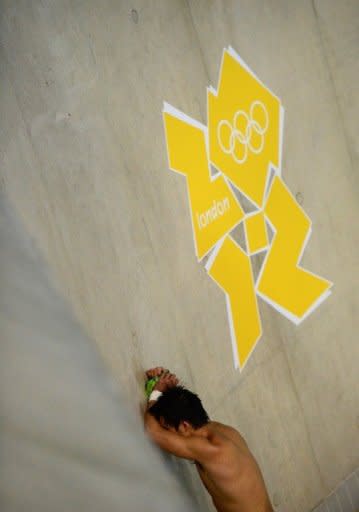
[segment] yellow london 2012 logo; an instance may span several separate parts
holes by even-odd
[[[199,262],[207,255],[206,271],[226,295],[235,368],[243,369],[262,333],[257,295],[297,325],[329,296],[332,283],[301,267],[299,263],[311,233],[311,221],[292,195],[281,176],[281,159],[284,110],[279,99],[259,80],[230,46],[223,51],[218,90],[209,87],[207,91],[208,127],[165,102],[163,113],[169,163],[170,169],[186,176],[196,255]],[[267,252],[255,283],[253,276],[251,257],[262,251]],[[232,230],[243,222],[247,247],[245,251],[231,236]],[[245,213],[232,187],[236,188],[256,208],[250,214]],[[272,229],[273,237],[269,243],[267,225]],[[217,170],[212,176],[210,164]]]

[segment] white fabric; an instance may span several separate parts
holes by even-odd
[[[158,399],[162,394],[162,392],[157,390],[153,390],[151,394],[150,393],[149,401],[157,401]]]

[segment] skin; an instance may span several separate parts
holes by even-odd
[[[145,414],[145,427],[152,440],[162,449],[176,456],[194,461],[201,479],[204,485],[209,493],[218,512],[273,512],[260,469],[243,438],[235,428],[216,422],[212,421],[198,429],[194,429],[187,421],[182,422],[177,430],[172,427],[166,427],[162,422],[158,422],[148,411],[154,402],[148,402],[147,410]],[[161,367],[157,367],[146,371],[146,378],[160,377],[154,389],[165,391],[179,382],[175,375]]]

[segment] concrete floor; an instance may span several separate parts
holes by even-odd
[[[37,1],[1,0],[1,98],[0,107],[1,183],[51,267],[58,284],[137,412],[142,397],[143,369],[160,363],[176,371],[186,384],[200,394],[211,416],[240,428],[258,459],[277,510],[308,511],[359,464],[359,395],[358,391],[359,263],[359,191],[357,122],[359,110],[357,95],[359,31],[359,3],[354,0],[317,0],[163,1],[136,0]],[[161,114],[163,99],[205,123],[207,84],[216,85],[222,49],[230,43],[259,76],[281,99],[286,110],[282,175],[313,221],[313,234],[303,261],[304,265],[334,282],[333,294],[301,327],[295,327],[264,303],[260,304],[264,334],[243,374],[234,371],[224,296],[195,260],[184,180],[168,170]]]

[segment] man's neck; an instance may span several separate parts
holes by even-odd
[[[193,429],[193,435],[202,437],[207,438],[208,438],[209,434],[209,423],[197,429]]]

